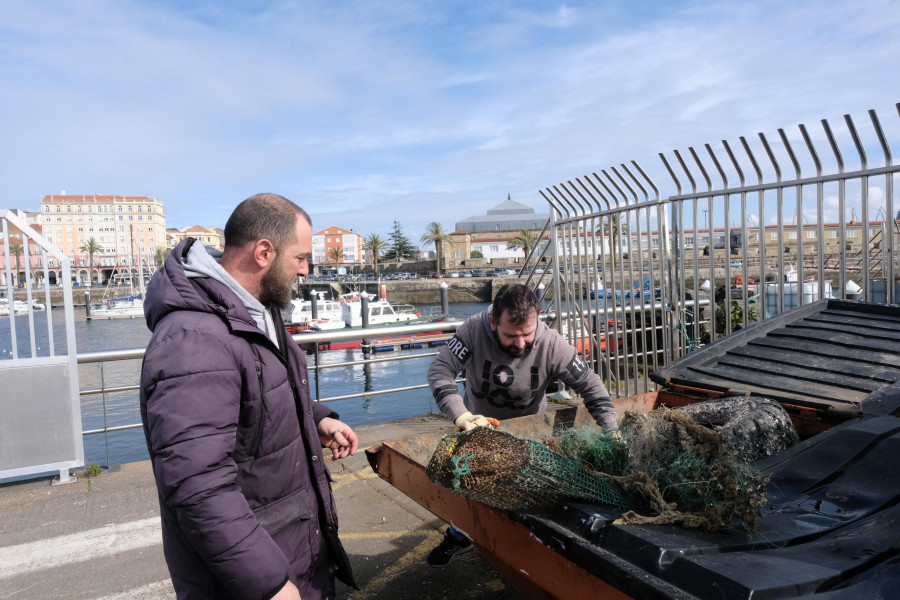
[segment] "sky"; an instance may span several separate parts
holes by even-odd
[[[713,2],[709,1],[466,2],[446,0],[232,2],[93,0],[59,1],[3,0],[0,13],[0,207],[36,210],[46,194],[148,195],[164,202],[168,227],[223,225],[236,203],[258,192],[275,192],[294,200],[311,214],[314,230],[335,226],[388,237],[396,218],[407,237],[417,242],[432,220],[452,231],[457,222],[482,213],[510,197],[542,213],[549,209],[539,190],[636,159],[669,195],[675,191],[656,155],[711,144],[764,132],[773,141],[780,127],[798,141],[797,123],[805,123],[821,140],[821,118],[841,126],[847,113],[865,130],[868,109],[876,109],[892,143],[900,143],[898,58],[900,51],[900,2],[891,0]]]

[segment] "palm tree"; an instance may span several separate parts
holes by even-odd
[[[165,262],[171,250],[172,249],[162,246],[157,246],[153,256],[153,259],[157,267],[160,268]]]
[[[103,249],[102,245],[93,237],[90,237],[85,244],[79,247],[79,252],[87,253],[89,257],[89,279],[92,284],[94,282],[93,273],[94,263],[93,259],[95,254],[102,253]]]
[[[389,246],[388,242],[377,233],[371,233],[365,240],[362,247],[364,251],[372,253],[374,271],[377,277],[378,271],[378,262],[384,250],[386,250]]]
[[[620,218],[618,214],[613,214],[608,217],[608,221],[603,222],[602,229],[597,232],[607,234],[611,237],[611,253],[612,251],[611,262],[613,265],[617,263],[616,255],[620,247],[620,237],[622,233],[628,233],[628,226],[620,222]]]
[[[423,234],[420,241],[427,246],[433,244],[435,245],[436,255],[435,265],[438,276],[440,276],[441,270],[440,266],[441,262],[441,243],[448,243],[452,245],[452,239],[450,233],[446,231],[440,223],[433,221],[426,226],[426,233]]]
[[[342,261],[344,255],[342,247],[338,246],[331,248],[328,252],[328,258],[334,261],[335,265]]]
[[[18,242],[12,242],[9,246],[9,251],[15,256],[16,260],[16,264],[15,277],[17,286],[20,282],[19,279],[20,261],[20,257],[23,253],[23,249],[22,245]]]
[[[521,229],[516,236],[507,243],[507,250],[514,250],[523,249],[526,259],[531,250],[537,242],[537,239],[533,232],[527,229]]]

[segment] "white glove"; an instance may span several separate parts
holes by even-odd
[[[488,419],[481,415],[474,415],[470,412],[467,411],[455,419],[454,423],[458,426],[460,430],[470,430],[480,426],[483,427],[492,427],[492,426]]]

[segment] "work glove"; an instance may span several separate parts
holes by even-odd
[[[473,429],[476,427],[495,427],[499,425],[499,421],[495,419],[490,419],[480,415],[475,415],[467,411],[455,419],[454,422],[461,432]]]

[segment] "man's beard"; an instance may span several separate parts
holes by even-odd
[[[280,308],[285,309],[290,305],[292,289],[295,277],[292,273],[286,272],[282,269],[282,262],[280,253],[276,258],[272,267],[263,277],[260,284],[261,288],[261,299],[262,303],[273,302]]]
[[[503,351],[515,358],[521,358],[528,354],[532,349],[534,343],[528,343],[521,349],[513,345],[503,345],[495,330],[493,333],[496,341]]]

